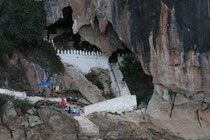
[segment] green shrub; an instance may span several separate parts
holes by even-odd
[[[137,104],[139,104],[142,102],[143,102],[147,104],[151,98],[153,91],[152,77],[145,74],[142,68],[140,63],[136,60],[134,56],[130,54],[126,54],[123,58],[123,60],[121,64],[120,69],[122,71],[123,75],[124,76],[128,86],[132,94],[136,95],[137,97]]]
[[[54,72],[58,73],[59,72],[64,72],[64,66],[60,59],[61,58],[57,55],[55,50],[49,42],[42,40],[44,41],[41,41],[40,45],[39,43],[40,48],[45,56],[49,62],[50,67],[53,71]]]
[[[3,67],[7,66],[9,57],[10,56],[12,51],[11,50],[11,43],[8,41],[4,40],[0,40],[0,57],[1,55],[0,60],[0,66],[4,66]]]
[[[19,0],[13,1],[3,0],[2,5],[2,13],[7,16],[4,21],[1,25],[0,27],[3,32],[2,37],[0,36],[1,39],[4,39],[9,41],[11,46],[18,50],[26,56],[27,56],[28,52],[31,51],[37,50],[41,50],[42,53],[48,61],[51,69],[56,73],[64,71],[64,67],[59,57],[59,56],[56,55],[56,51],[52,48],[51,44],[46,41],[43,41],[43,34],[45,25],[46,15],[44,8],[44,1],[26,0]],[[2,56],[0,59],[0,64],[5,65],[8,61],[7,57],[8,58],[12,57],[11,56],[8,52],[8,45],[4,42],[0,42],[0,54]],[[7,46],[7,47],[1,47],[2,46]],[[7,49],[6,51],[4,50]]]
[[[18,0],[15,2],[11,1],[3,0],[3,13],[9,17],[7,19],[3,24],[4,27],[3,32],[6,38],[12,41],[14,45],[23,49],[27,47],[36,47],[37,43],[43,39],[43,33],[45,22],[45,18],[46,16],[44,8],[44,4],[42,1],[26,0]]]
[[[88,73],[85,77],[91,82],[99,88],[99,89],[104,90],[104,86],[103,85],[98,78],[97,75],[96,75],[92,73]]]
[[[129,83],[131,83],[130,85],[134,87],[135,88],[139,88],[139,83],[137,81],[143,77],[144,73],[141,67],[140,68],[140,64],[135,58],[135,57],[130,54],[126,54],[123,58],[122,65],[121,63],[120,70],[121,70],[123,74],[126,78]]]
[[[15,100],[14,103],[15,108],[20,108],[22,113],[25,114],[27,113],[27,110],[33,107],[33,104],[29,103],[29,101],[27,100]]]

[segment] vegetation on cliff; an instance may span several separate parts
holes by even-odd
[[[126,54],[123,58],[122,64],[121,64],[120,68],[124,76],[128,86],[132,94],[136,95],[137,97],[137,103],[140,104],[141,102],[148,103],[152,95],[153,91],[152,77],[145,74],[140,64],[135,58],[134,56],[130,54]]]
[[[93,73],[88,73],[85,77],[91,82],[99,88],[99,89],[104,90],[104,87],[100,80],[98,79],[97,75],[96,75]]]
[[[46,41],[43,40],[43,35],[45,24],[46,14],[44,8],[44,4],[42,1],[26,0],[15,0],[17,1],[9,0],[3,0],[1,8],[0,21],[0,29],[2,32],[0,35],[0,52],[1,56],[0,63],[1,66],[6,66],[8,60],[11,53],[7,50],[17,50],[19,51],[27,57],[28,52],[32,51],[37,50],[46,57],[48,61],[50,66],[54,72],[59,72],[64,70],[63,64],[61,62],[55,51],[52,47],[51,44]]]
[[[2,106],[9,100],[10,100],[14,103],[14,107],[18,110],[19,108],[22,114],[26,114],[28,109],[32,108],[33,106],[34,105],[28,102],[30,101],[26,100],[19,100],[9,96],[1,95],[0,96],[0,116],[2,111]]]

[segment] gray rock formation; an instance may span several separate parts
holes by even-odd
[[[94,103],[105,100],[105,99],[102,95],[102,91],[97,88],[96,86],[86,79],[86,78],[80,71],[80,70],[70,65],[66,65],[65,69],[66,69],[65,75],[63,76],[62,77],[63,84],[67,86],[66,87],[73,87],[79,89],[80,93],[81,91],[82,96],[86,98],[89,102]]]
[[[16,111],[16,109],[11,101],[9,101],[3,105],[2,120],[1,118],[0,125],[0,139],[3,140],[11,140],[28,139],[26,140],[34,139],[45,140],[43,139],[60,140],[76,140],[78,139],[77,135],[79,135],[79,126],[77,121],[72,117],[68,114],[63,111],[53,106],[46,106],[45,104],[40,106],[40,108],[33,108],[33,110],[34,114],[18,115]]]
[[[114,30],[119,38],[125,45],[129,49],[134,52],[141,63],[145,73],[153,76],[154,88],[154,94],[149,104],[147,113],[151,116],[152,122],[159,127],[165,129],[168,133],[188,139],[202,139],[209,138],[209,120],[207,116],[209,109],[205,106],[209,106],[210,86],[210,65],[209,28],[209,12],[208,1],[200,1],[194,0],[190,1],[156,0],[90,0],[86,1],[80,0],[65,0],[61,1],[46,1],[47,15],[47,21],[48,25],[55,23],[58,19],[62,17],[62,9],[70,5],[73,10],[73,19],[74,21],[73,30],[78,33],[88,26],[93,27],[92,31],[87,30],[84,32],[93,32],[99,28],[99,33],[103,34],[106,30],[108,23],[112,24]],[[114,50],[108,45],[104,46],[100,49],[110,53]],[[84,39],[88,38],[91,43],[95,44],[91,37],[83,36]],[[169,90],[176,94],[169,95]],[[95,24],[95,19],[97,19],[97,24]]]
[[[2,107],[3,109],[2,122],[10,131],[14,131],[18,128],[20,127],[20,120],[18,115],[16,111],[12,102],[10,101],[9,101]]]
[[[103,95],[111,94],[112,93],[111,86],[111,82],[112,82],[110,78],[109,72],[108,70],[104,70],[99,68],[92,68],[91,71],[92,74],[96,75],[96,76],[100,82],[101,82],[104,88],[103,91]]]

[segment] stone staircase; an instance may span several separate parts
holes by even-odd
[[[117,84],[117,86],[119,90],[120,95],[119,96],[131,95],[131,94],[127,86],[126,82],[124,83],[124,87],[122,87],[122,82],[123,76],[120,70],[119,69],[119,64],[117,63],[110,63],[110,66],[112,70],[113,74],[115,78],[115,80]]]

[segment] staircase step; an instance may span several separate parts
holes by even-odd
[[[118,64],[111,64],[112,69],[116,79],[117,85],[118,85],[120,90],[120,94],[121,96],[126,95],[131,95],[128,89],[126,88],[128,87],[124,87],[122,88],[121,82],[123,78],[123,76],[119,68]]]

